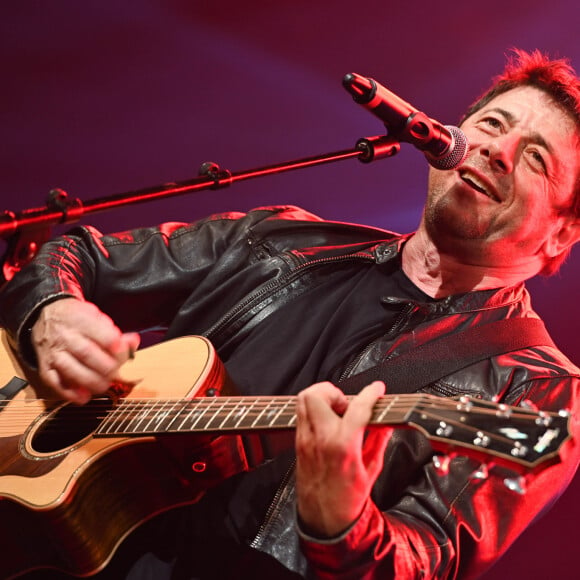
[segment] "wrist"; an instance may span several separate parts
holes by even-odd
[[[347,520],[339,518],[327,518],[321,517],[315,522],[307,522],[300,514],[300,510],[297,510],[296,518],[298,533],[305,540],[318,543],[331,543],[339,541],[345,537],[352,529],[356,524],[365,510],[370,499],[367,499],[356,517]]]

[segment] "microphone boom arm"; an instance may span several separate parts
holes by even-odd
[[[156,186],[112,195],[83,202],[78,199],[70,199],[65,191],[58,189],[50,190],[45,207],[26,209],[20,212],[5,211],[0,214],[0,239],[6,240],[7,246],[2,262],[1,278],[3,282],[10,280],[14,275],[34,257],[40,248],[51,236],[51,228],[56,225],[77,222],[86,214],[106,211],[122,206],[211,189],[220,189],[239,181],[300,169],[351,158],[358,158],[360,162],[367,163],[395,155],[400,149],[400,142],[389,134],[359,139],[354,148],[262,167],[236,173],[222,169],[214,162],[204,162],[200,167],[198,177],[180,182],[171,182]]]

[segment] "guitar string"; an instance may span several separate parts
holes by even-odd
[[[277,410],[282,406],[295,408],[296,397],[235,397],[213,398],[173,399],[124,399],[118,406],[112,406],[110,399],[95,399],[89,405],[76,407],[69,405],[63,405],[74,412],[73,422],[84,415],[93,416],[99,407],[108,415],[114,414],[120,417],[136,411],[154,413],[165,408],[169,403],[172,407],[179,406],[177,412],[189,411],[198,409],[203,410],[218,403],[219,412],[223,413],[251,407],[249,413],[261,413],[265,409]],[[518,418],[537,418],[543,416],[535,412],[517,407],[500,407],[493,403],[479,401],[475,403],[435,397],[429,399],[424,396],[407,395],[403,397],[391,394],[378,400],[373,411],[377,414],[387,408],[389,412],[401,412],[401,410],[411,410],[420,402],[442,411],[464,412],[471,415],[478,414],[505,414]],[[14,401],[4,409],[8,412],[1,418],[9,420],[20,415],[26,419],[32,411],[37,413],[38,409],[34,408],[34,403]],[[557,413],[550,412],[543,415],[557,416]],[[7,422],[3,420],[0,424],[0,428]],[[58,413],[62,406],[54,408]],[[42,399],[35,402],[42,405]]]
[[[247,421],[256,419],[268,411],[267,419],[274,413],[276,417],[265,427],[256,426],[252,424],[252,428],[288,428],[295,417],[295,397],[230,397],[221,399],[213,397],[208,402],[207,398],[181,399],[125,399],[122,405],[113,409],[107,409],[111,403],[101,405],[106,411],[103,417],[96,418],[104,420],[116,414],[117,423],[121,424],[149,418],[149,424],[156,419],[148,416],[171,403],[171,409],[177,404],[182,406],[170,417],[169,426],[185,411],[190,413],[199,409],[190,407],[201,407],[204,413],[208,407],[218,402],[218,415],[229,411],[230,416],[243,402],[247,407],[250,402],[252,408],[236,420],[235,426],[224,426],[225,419],[219,425],[219,430],[223,431],[247,428]],[[457,413],[465,413],[474,416],[473,408],[469,410],[458,408],[462,403],[456,399],[448,399],[427,395],[408,395],[402,396],[392,395],[382,397],[375,406],[372,421],[388,407],[389,412],[404,410],[407,414],[420,400],[427,401],[428,405],[423,404],[421,410],[423,417],[446,422],[446,426],[459,427],[465,431],[490,437],[494,442],[512,444],[513,440],[507,437],[488,432],[480,427],[469,425],[462,421],[439,415],[437,411],[451,410]],[[513,407],[506,407],[511,416],[502,415],[505,419],[538,418],[539,414]],[[498,415],[499,407],[493,403],[477,401],[477,415]],[[60,427],[65,426],[70,427],[80,422],[78,417],[66,420],[56,417]],[[210,425],[216,417],[212,416],[198,432],[211,431]],[[92,410],[81,406],[73,410],[77,416],[81,410],[88,411],[94,416],[94,404]],[[0,435],[9,431],[13,434],[9,427],[4,424],[0,426]],[[153,429],[142,431],[149,433],[160,432]],[[132,433],[142,433],[140,429],[133,429]],[[187,418],[182,421],[182,426]]]
[[[430,418],[439,421],[445,420],[445,425],[452,427],[460,427],[463,431],[481,438],[485,436],[489,437],[490,441],[511,445],[515,442],[508,437],[489,432],[479,426],[472,426],[460,420],[444,417],[439,414],[429,411],[426,406],[415,409],[421,412],[422,419]],[[291,407],[279,413],[273,421],[276,426],[279,419],[283,419],[278,426],[282,428],[289,425],[296,415]],[[220,431],[236,430],[242,428],[249,415],[245,415],[239,419],[237,423],[229,427],[224,427],[222,423]],[[209,427],[214,418],[213,416],[200,431],[212,431]],[[248,417],[253,419],[263,414],[263,410],[259,412],[254,413]],[[262,426],[266,429],[272,427],[271,422]],[[375,409],[375,416],[380,414],[380,410]],[[134,420],[135,416],[129,416],[128,421]],[[376,425],[371,417],[370,425]],[[405,405],[405,411],[408,411],[409,405]],[[481,448],[477,444],[473,443],[476,448]],[[493,413],[489,409],[487,413],[489,415]],[[436,405],[435,412],[440,410]],[[492,415],[497,416],[497,410]],[[466,446],[468,442],[462,441]],[[268,405],[263,408],[268,410]],[[231,408],[235,411],[235,405]],[[169,423],[173,422],[173,418]]]
[[[71,404],[65,404],[64,407],[73,408],[75,416],[93,415],[96,407],[100,407],[109,413],[122,415],[135,410],[155,412],[169,404],[174,405],[181,405],[188,408],[192,406],[201,408],[215,405],[218,401],[221,413],[236,408],[243,404],[249,407],[261,406],[265,408],[275,409],[280,406],[295,405],[296,397],[292,396],[268,397],[197,397],[190,399],[128,398],[123,400],[116,406],[107,398],[99,398],[86,405],[75,407]],[[507,414],[518,417],[537,418],[543,416],[531,410],[508,406],[501,406],[492,402],[467,400],[463,403],[457,399],[449,399],[428,395],[388,395],[380,398],[375,405],[376,414],[385,407],[398,412],[401,408],[410,410],[420,402],[430,405],[436,409],[464,412],[472,415],[476,413]],[[30,411],[38,412],[34,405],[45,406],[41,413],[51,407],[45,407],[46,400],[42,399],[25,401],[12,401],[4,407],[7,415],[12,416],[16,415],[20,412],[28,416]],[[547,412],[542,415],[557,416],[556,412]],[[60,405],[53,410],[58,410],[64,406]],[[463,410],[462,406],[468,407]],[[258,408],[252,411],[257,412]]]

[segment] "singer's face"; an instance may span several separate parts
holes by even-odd
[[[544,92],[533,87],[519,87],[495,98],[482,109],[464,121],[462,127],[470,146],[467,158],[462,166],[452,171],[430,170],[429,193],[424,216],[426,227],[434,241],[443,250],[463,253],[463,257],[484,266],[516,266],[532,259],[542,262],[562,251],[569,216],[564,210],[570,206],[579,167],[579,134],[573,119]]]

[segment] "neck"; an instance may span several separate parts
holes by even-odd
[[[405,244],[402,257],[402,264],[403,270],[408,278],[425,293],[433,298],[442,298],[450,295],[472,291],[505,287],[517,284],[534,275],[535,271],[529,271],[529,267],[519,267],[513,264],[507,266],[483,265],[471,260],[461,257],[455,252],[445,252],[436,246],[425,230],[421,228]]]

